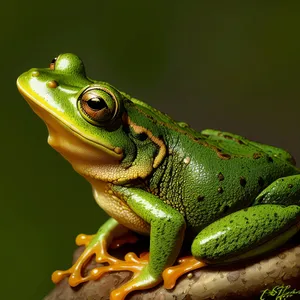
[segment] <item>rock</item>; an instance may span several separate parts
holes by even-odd
[[[290,285],[292,289],[300,290],[300,245],[298,240],[293,239],[292,243],[264,258],[250,262],[237,264],[230,266],[222,267],[224,266],[207,267],[194,271],[192,276],[183,275],[173,290],[165,290],[162,285],[145,291],[139,291],[132,293],[127,296],[126,300],[135,300],[140,299],[149,300],[153,299],[162,300],[177,300],[190,299],[194,300],[217,299],[250,299],[261,294],[263,290],[270,289],[276,286],[285,285]],[[97,281],[91,281],[75,288],[70,287],[66,278],[60,282],[44,300],[104,300],[109,299],[110,291],[116,288],[130,279],[132,273],[124,271],[106,274]],[[73,264],[84,248],[80,247],[74,252]],[[86,266],[86,272],[98,265],[93,260]],[[123,250],[118,249],[119,253]]]

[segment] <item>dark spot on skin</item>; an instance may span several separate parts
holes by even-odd
[[[230,220],[230,223],[233,223],[233,220]]]
[[[256,214],[252,214],[252,216],[256,216]]]
[[[263,187],[264,185],[264,181],[262,177],[259,177],[258,179],[258,183],[260,187]]]
[[[238,143],[239,144],[245,144],[243,141],[232,136],[228,135],[223,135],[224,138],[227,139],[232,140]],[[220,134],[217,135],[222,136],[222,134],[221,132]]]
[[[223,213],[226,213],[230,207],[227,205],[226,205],[223,210]]]
[[[249,220],[246,216],[245,219],[245,220]]]
[[[222,187],[219,187],[218,189],[218,193],[223,193],[223,191],[224,191]]]
[[[145,133],[139,133],[137,136],[138,140],[143,141],[145,141],[148,137],[149,136]]]
[[[291,188],[294,186],[291,184],[289,184],[288,187]]]
[[[224,175],[220,172],[218,175],[218,177],[219,181],[223,181],[224,179]]]
[[[222,149],[219,148],[212,145],[207,145],[209,144],[205,143],[205,146],[207,146],[214,150],[217,154],[219,158],[224,159],[226,160],[231,158],[232,157],[228,154],[224,153],[222,153]]]
[[[225,159],[226,160],[231,158],[232,157],[228,154],[223,153],[219,152],[217,152],[218,157],[222,159]]]
[[[243,211],[247,212],[248,208],[244,208],[246,209],[243,209]]]
[[[246,183],[246,181],[245,177],[240,177],[240,185],[243,187],[245,187]]]
[[[204,200],[205,197],[200,195],[200,197],[199,195],[197,199],[199,202]]]
[[[258,159],[262,157],[262,154],[257,152],[258,153],[254,153],[253,156],[254,159]]]
[[[226,139],[233,140],[233,137],[232,137],[228,135],[224,135],[222,136]]]
[[[274,216],[274,217],[278,217],[278,215],[275,211]]]
[[[268,161],[272,163],[273,161],[272,157],[269,156],[268,159]]]

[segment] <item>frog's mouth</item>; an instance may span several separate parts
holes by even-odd
[[[81,133],[80,131],[69,124],[56,115],[55,111],[40,101],[38,95],[36,97],[23,88],[18,78],[17,86],[21,94],[33,110],[45,123],[48,129],[49,134],[48,139],[48,143],[57,151],[71,163],[76,170],[88,170],[90,165],[114,165],[119,164],[123,157],[123,153],[120,153],[120,149],[110,148],[99,143],[88,136]]]

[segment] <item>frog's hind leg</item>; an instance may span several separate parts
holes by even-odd
[[[171,267],[164,271],[163,275],[165,288],[172,288],[175,284],[177,279],[183,274],[210,264],[228,264],[261,255],[272,250],[277,248],[282,245],[295,234],[300,230],[300,206],[296,205],[286,206],[271,204],[263,204],[254,206],[235,212],[220,219],[214,222],[202,230],[197,236],[193,242],[192,247],[192,253],[193,257],[184,258],[178,266]]]
[[[205,228],[197,235],[192,245],[192,254],[196,257],[208,263],[217,264],[226,264],[254,257],[265,253],[277,248],[283,244],[300,230],[300,206],[296,205],[285,206],[273,204],[255,205],[254,206],[235,212],[216,221]]]
[[[192,247],[192,253],[197,257],[213,263],[225,263],[256,256],[277,248],[283,244],[300,230],[300,174],[277,179],[260,193],[255,200],[251,207],[233,213],[216,221],[200,232],[194,241]]]

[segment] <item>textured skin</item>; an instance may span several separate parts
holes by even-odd
[[[259,204],[270,204],[275,203],[279,204],[288,205],[299,203],[300,196],[299,181],[299,176],[287,176],[289,177],[279,179],[270,184],[267,188],[263,190],[261,194],[255,199],[254,205]]]
[[[200,231],[199,243],[193,243],[193,252],[215,259],[230,256],[245,250],[249,233],[254,234],[247,246],[254,248],[296,222],[293,217],[287,216],[278,207],[278,218],[269,206],[253,209],[262,212],[261,219],[268,219],[268,224],[261,222],[244,209],[254,204],[268,203],[293,204],[299,205],[300,177],[299,172],[291,155],[284,150],[254,142],[234,134],[207,129],[199,133],[182,122],[176,122],[169,117],[146,104],[119,91],[108,83],[92,80],[86,76],[83,62],[74,54],[62,54],[48,69],[32,69],[18,77],[18,88],[33,109],[46,123],[49,130],[49,144],[58,151],[71,163],[75,170],[91,183],[97,203],[122,225],[138,232],[148,233],[150,224],[150,262],[133,281],[136,286],[146,288],[159,283],[164,269],[174,263],[182,245],[184,235],[194,238]],[[229,226],[233,218],[241,224],[232,234],[219,235]],[[99,95],[105,93],[105,97],[97,99],[86,96],[93,90]],[[277,247],[286,240],[278,238],[267,250]],[[208,238],[216,244],[204,248],[202,241]],[[257,228],[250,233],[246,217]],[[285,177],[283,186],[278,180]],[[94,239],[92,243],[97,244],[98,240]],[[231,218],[225,216],[235,213]],[[104,236],[111,236],[109,231]]]
[[[192,254],[196,257],[212,263],[219,262],[224,262],[228,258],[234,256],[232,259],[238,260],[237,254],[246,253],[250,250],[257,248],[271,238],[289,231],[292,226],[300,222],[300,206],[295,205],[286,207],[278,205],[258,205],[231,214],[216,221],[201,231],[195,239],[192,246]]]

